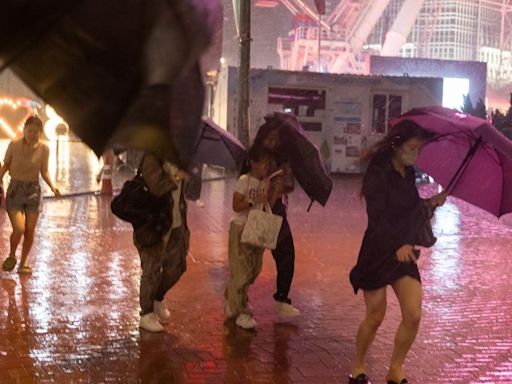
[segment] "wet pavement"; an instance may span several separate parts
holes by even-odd
[[[325,208],[316,205],[307,213],[308,200],[301,190],[291,195],[290,219],[297,250],[296,272],[291,294],[294,304],[302,310],[302,316],[292,319],[281,317],[275,311],[272,297],[275,281],[275,266],[270,253],[265,254],[263,271],[249,293],[258,326],[255,332],[238,329],[230,322],[224,322],[222,293],[227,277],[227,229],[231,214],[232,179],[203,183],[204,209],[189,203],[189,220],[192,236],[187,271],[180,282],[165,296],[173,318],[162,335],[138,330],[138,310],[139,260],[132,243],[130,226],[114,217],[109,210],[110,197],[91,194],[76,194],[98,189],[94,177],[98,169],[97,159],[80,144],[68,145],[69,158],[51,170],[61,190],[72,195],[62,198],[46,198],[31,258],[34,271],[31,277],[21,277],[14,273],[0,272],[0,383],[295,383],[316,384],[345,383],[354,349],[354,335],[364,312],[362,295],[353,295],[347,276],[355,261],[366,222],[363,205],[358,196],[359,179],[351,176],[336,177],[332,197]],[[422,252],[419,263],[425,291],[423,319],[418,338],[409,355],[405,368],[411,383],[512,383],[512,267],[509,261],[512,244],[512,218],[499,219],[451,197],[436,213],[434,227],[438,240],[436,247]],[[375,383],[383,383],[400,314],[396,300],[389,289],[388,313],[368,356],[368,373]],[[6,213],[0,214],[0,254],[7,255],[10,225]],[[421,193],[430,193],[434,187],[425,186]]]

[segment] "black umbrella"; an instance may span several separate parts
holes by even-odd
[[[324,160],[318,149],[311,141],[295,116],[289,114],[276,112],[265,117],[266,122],[269,124],[278,125],[278,129],[281,146],[281,150],[286,152],[286,156],[289,160],[294,175],[300,185],[312,201],[316,200],[324,207],[330,195],[333,183],[324,166]]]
[[[226,130],[221,128],[209,118],[203,119],[201,133],[197,145],[194,158],[194,163],[199,164],[208,164],[221,166],[230,169],[239,169],[246,157],[247,151],[241,142],[232,134]]]
[[[203,87],[197,63],[201,54],[207,48],[219,9],[215,0],[177,0],[160,2],[140,0],[1,0],[0,5],[0,58],[3,62],[0,71],[8,66],[41,98],[52,105],[69,124],[72,130],[99,155],[108,146],[116,144],[151,151],[183,166],[190,164],[199,131],[203,100]]]

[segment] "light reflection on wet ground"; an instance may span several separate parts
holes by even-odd
[[[192,239],[187,273],[166,298],[173,317],[164,334],[138,333],[139,260],[131,241],[131,227],[110,215],[108,197],[90,195],[46,199],[32,256],[34,275],[29,277],[0,273],[0,383],[104,383],[345,383],[354,347],[354,335],[363,314],[362,297],[353,295],[348,280],[348,273],[355,260],[366,223],[363,204],[358,196],[359,178],[346,176],[336,178],[333,194],[326,208],[314,205],[310,213],[305,212],[309,202],[300,190],[291,196],[290,219],[296,243],[297,261],[292,298],[304,315],[292,320],[280,317],[275,313],[271,297],[275,282],[275,269],[270,254],[265,255],[263,272],[249,293],[259,326],[256,332],[242,331],[223,319],[222,294],[227,274],[227,227],[231,216],[230,199],[233,180],[205,182],[202,197],[207,206],[188,205]],[[417,342],[411,351],[406,367],[411,383],[512,383],[512,311],[510,250],[512,246],[512,220],[508,217],[499,219],[456,199],[451,198],[435,215],[434,228],[439,241],[434,248],[423,251],[419,262],[425,290],[424,316]],[[70,145],[70,161],[53,169],[61,189],[73,193],[97,189],[95,178],[97,164],[85,147]],[[396,300],[390,296],[388,314],[369,355],[368,374],[378,383],[383,381],[395,331],[400,317]],[[0,217],[0,248],[2,256],[7,254],[10,225],[4,212]],[[434,187],[426,186],[421,192],[430,194]]]

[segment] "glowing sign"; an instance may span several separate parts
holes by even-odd
[[[38,107],[38,103],[25,98],[16,98],[18,99],[3,97],[5,98],[0,98],[0,128],[11,138],[15,138],[23,129],[23,125],[26,119],[33,113],[34,109]],[[21,114],[17,112],[21,110]]]
[[[68,124],[67,124],[48,103],[45,107],[45,112],[48,119],[44,125],[44,129],[46,137],[50,140],[57,140],[59,135],[56,129],[64,126],[67,130],[69,128]]]

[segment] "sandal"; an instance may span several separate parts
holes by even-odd
[[[2,270],[7,272],[11,272],[15,267],[17,262],[17,260],[15,256],[8,256],[4,261],[2,265]]]
[[[32,270],[30,266],[28,264],[24,264],[24,265],[19,267],[18,269],[18,273],[21,274],[32,274]]]
[[[351,374],[349,377],[349,381],[348,384],[371,384],[371,383],[367,375],[363,373],[361,373],[354,378]]]

